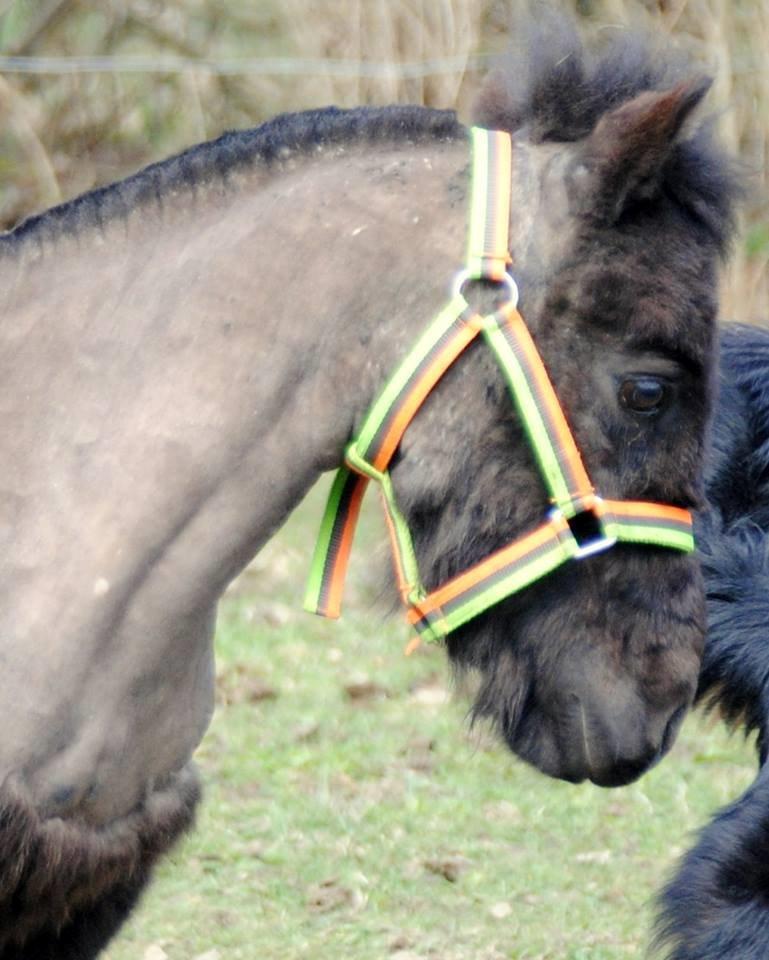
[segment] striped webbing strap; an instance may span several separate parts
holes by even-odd
[[[334,480],[318,538],[305,600],[307,610],[337,618],[353,535],[364,491],[370,479],[379,484],[392,545],[399,591],[408,611],[406,616],[421,637],[436,640],[565,563],[602,551],[619,541],[691,552],[694,548],[691,514],[685,509],[643,501],[608,501],[596,495],[541,357],[516,306],[517,288],[507,273],[507,222],[509,217],[510,135],[475,128],[472,132],[474,151],[468,267],[459,279],[487,279],[508,284],[510,298],[495,312],[483,318],[469,307],[459,285],[453,297],[406,356],[369,411]],[[499,363],[554,507],[539,526],[429,593],[422,585],[409,527],[397,504],[387,468],[405,430],[436,383],[479,333]],[[481,183],[493,175],[496,186]]]

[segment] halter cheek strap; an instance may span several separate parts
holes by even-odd
[[[373,405],[333,482],[315,551],[304,607],[325,616],[337,617],[353,534],[366,486],[371,479],[379,485],[392,545],[398,586],[410,622],[421,638],[436,640],[570,560],[582,559],[623,541],[690,552],[694,549],[691,514],[685,509],[643,501],[607,501],[596,495],[541,357],[517,308],[517,287],[507,272],[511,147],[509,134],[472,128],[473,172],[467,269],[458,276],[453,297],[408,353]],[[387,467],[409,423],[442,375],[480,333],[499,363],[553,505],[545,520],[534,529],[429,593],[422,586],[409,527],[398,506]],[[483,318],[470,308],[461,291],[466,279],[486,280],[507,285],[508,300],[495,312]]]

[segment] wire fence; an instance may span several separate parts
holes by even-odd
[[[274,57],[256,58],[204,58],[125,56],[0,56],[0,72],[39,75],[59,75],[100,73],[115,74],[119,73],[182,74],[194,71],[220,76],[294,76],[384,78],[419,79],[447,75],[461,75],[469,71],[481,71],[487,68],[493,59],[491,53],[467,56],[445,57],[413,62],[369,61],[338,59]]]

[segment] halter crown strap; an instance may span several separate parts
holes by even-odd
[[[470,130],[473,162],[471,185],[470,216],[466,265],[467,276],[471,279],[486,279],[500,282],[505,279],[511,260],[508,243],[511,189],[511,139],[508,133],[474,127]]]
[[[516,308],[517,287],[507,273],[511,146],[509,134],[472,128],[473,165],[468,268],[458,276],[453,297],[406,356],[369,411],[355,439],[346,449],[346,464],[339,469],[330,492],[312,564],[305,602],[306,609],[334,618],[340,614],[342,589],[353,535],[363,494],[370,479],[379,484],[391,539],[400,595],[408,609],[407,618],[420,636],[436,640],[571,559],[580,559],[608,548],[618,541],[664,547],[689,553],[694,548],[691,516],[687,510],[649,502],[605,501],[595,493],[556,394],[531,335]],[[422,586],[409,527],[398,506],[387,467],[409,423],[445,371],[480,332],[499,363],[535,456],[553,507],[541,525],[429,593]],[[465,280],[478,279],[506,284],[509,300],[485,319],[470,309],[461,292]]]

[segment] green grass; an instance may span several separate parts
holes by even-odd
[[[381,563],[369,561],[378,551],[379,527],[368,520],[353,566],[344,619],[333,624],[300,612],[302,584],[321,507],[320,491],[316,491],[231,591],[222,606],[218,636],[220,707],[198,755],[208,789],[197,829],[164,865],[137,913],[108,951],[107,960],[281,958],[484,960],[608,960],[639,955],[648,938],[652,896],[699,824],[751,782],[755,763],[750,746],[699,718],[689,721],[670,758],[635,785],[612,791],[551,781],[524,766],[487,737],[467,730],[465,703],[452,698],[442,651],[424,648],[409,659],[401,654],[408,635],[400,619],[384,620],[379,607]]]

